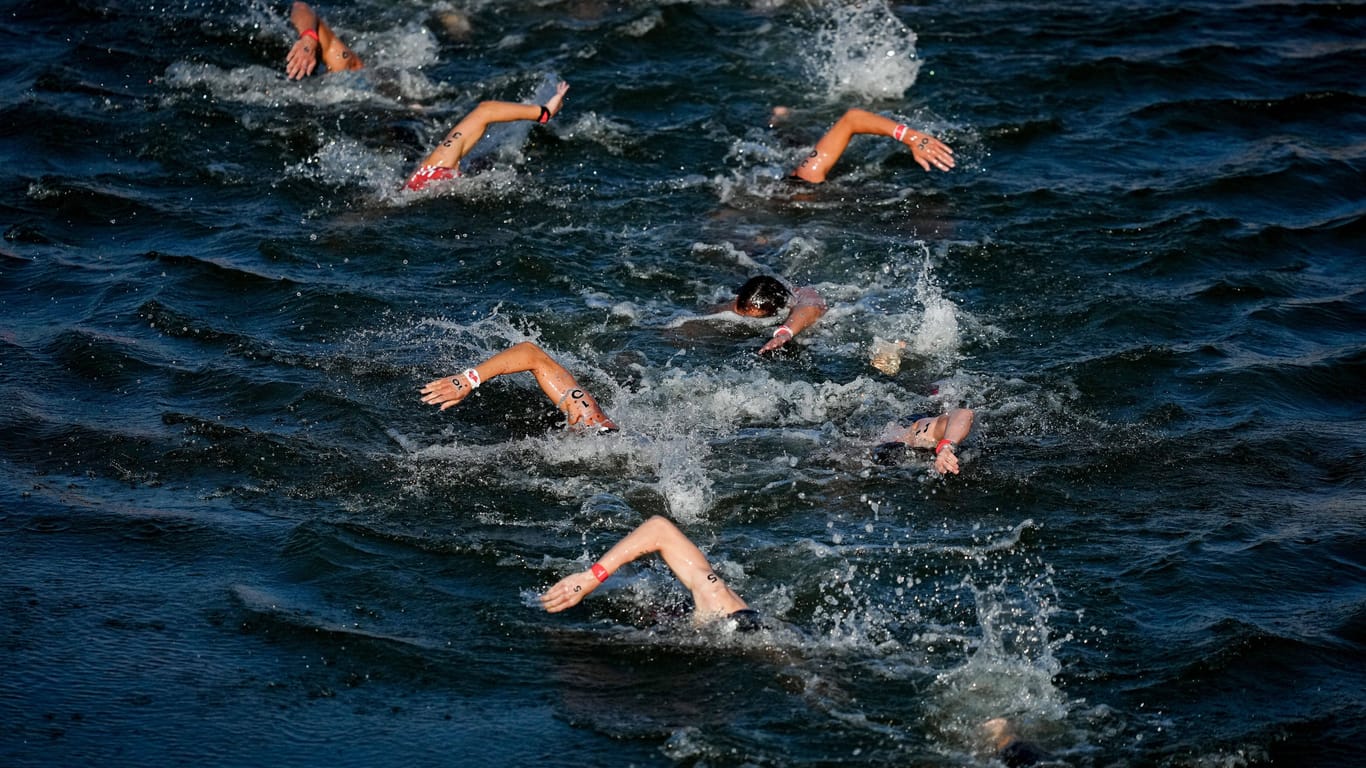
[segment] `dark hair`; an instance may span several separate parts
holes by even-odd
[[[740,311],[751,310],[765,317],[771,316],[787,305],[792,293],[782,282],[770,276],[757,276],[750,279],[737,290],[736,306]]]

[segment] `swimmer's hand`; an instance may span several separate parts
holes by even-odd
[[[444,410],[461,402],[474,390],[463,375],[458,375],[445,377],[430,382],[423,387],[421,391],[423,404],[440,405],[440,409]]]
[[[936,455],[934,463],[935,469],[942,474],[959,474],[959,461],[954,452],[954,448],[950,445],[947,445]]]
[[[796,331],[786,322],[776,329],[771,339],[759,350],[758,354],[763,355],[774,351],[783,346],[794,337]],[[823,304],[819,312],[824,313]],[[798,331],[804,326],[797,326]],[[793,316],[789,315],[789,322]],[[797,314],[794,310],[793,315]]]
[[[761,347],[758,354],[763,355],[778,349],[787,343],[793,337],[789,334],[781,334],[774,337]]]
[[[554,613],[565,610],[578,604],[590,593],[596,589],[601,583],[591,571],[585,570],[566,577],[547,590],[540,598],[541,605],[548,612]]]
[[[562,107],[563,101],[569,87],[568,82],[560,81],[556,87],[556,93],[546,102],[545,107],[548,111],[551,117],[555,116]]]
[[[286,63],[286,72],[288,80],[299,80],[311,74],[317,66],[320,44],[309,37],[301,36],[292,46],[287,56]]]
[[[595,430],[601,433],[614,432],[619,429],[600,407],[594,397],[581,388],[576,387],[563,395],[559,405],[566,416],[566,425],[572,429],[581,430]]]
[[[956,166],[953,150],[937,139],[927,134],[912,131],[907,133],[903,141],[910,149],[914,160],[926,171],[937,169],[943,171],[948,171]]]

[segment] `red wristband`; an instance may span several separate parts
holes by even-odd
[[[773,333],[773,337],[777,337],[781,334],[785,332],[789,338],[793,338],[794,334],[791,328],[785,324],[778,327]]]
[[[300,33],[300,37],[310,37],[316,41],[320,43],[320,39],[316,31],[312,29],[305,29]]]
[[[592,574],[596,577],[599,582],[604,582],[609,578],[610,574],[600,563],[594,563],[591,569]]]
[[[956,445],[952,440],[946,439],[941,439],[937,444],[934,450],[934,454],[937,456],[944,449],[946,445]]]
[[[894,140],[901,143],[907,131],[907,126],[904,124],[898,124],[894,130],[893,135]]]

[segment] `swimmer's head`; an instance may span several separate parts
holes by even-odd
[[[791,293],[783,283],[770,276],[757,276],[750,279],[737,290],[737,296],[735,304],[737,313],[749,317],[770,317],[786,306],[791,298]]]

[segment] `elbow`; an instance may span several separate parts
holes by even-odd
[[[675,525],[665,517],[658,515],[654,515],[641,524],[637,530],[643,537],[645,544],[641,549],[642,553],[649,552],[658,552],[664,549],[666,543],[682,535]]]
[[[641,528],[653,534],[664,532],[674,528],[672,522],[660,515],[653,515],[640,525]]]
[[[973,410],[968,408],[958,408],[950,419],[962,427],[962,437],[966,437],[972,429],[975,415]]]
[[[516,344],[509,348],[508,353],[510,353],[506,359],[516,362],[526,367],[516,370],[538,370],[554,363],[550,355],[533,342],[525,341]]]

